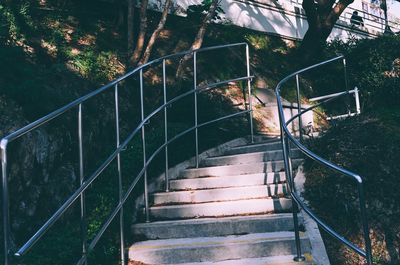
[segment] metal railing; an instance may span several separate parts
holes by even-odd
[[[376,36],[376,33],[383,34],[385,29],[385,19],[383,14],[373,14],[370,5],[369,8],[369,13],[364,10],[352,7],[353,6],[348,6],[345,10],[340,16],[339,20],[337,21],[336,25],[343,24],[346,26],[350,26],[352,25],[351,21],[351,17],[354,11],[357,11],[360,16],[362,17],[364,26],[354,26],[355,29],[366,31],[371,31],[370,34]],[[302,10],[302,0],[285,0],[300,10],[301,10],[301,14],[305,15],[304,9]],[[400,31],[400,23],[394,20],[389,18],[388,21],[389,26],[396,32]],[[378,6],[375,10],[383,12]]]
[[[147,169],[151,161],[164,150],[165,154],[165,191],[169,190],[169,184],[168,170],[169,166],[168,157],[168,145],[188,133],[194,131],[195,135],[194,143],[195,147],[195,162],[197,168],[199,164],[199,139],[198,128],[240,115],[248,115],[248,119],[251,137],[253,142],[253,130],[251,92],[251,80],[249,58],[249,46],[245,43],[235,43],[182,52],[162,57],[147,63],[131,71],[123,76],[100,88],[76,100],[32,123],[4,137],[1,141],[2,187],[2,203],[4,242],[4,265],[10,265],[15,257],[20,257],[25,255],[77,200],[80,200],[82,254],[76,264],[87,264],[88,254],[92,251],[114,219],[119,215],[120,251],[121,264],[126,264],[125,253],[124,213],[123,208],[128,198],[139,181],[143,176],[144,186],[144,201],[146,221],[150,222],[147,179]],[[79,160],[80,186],[73,193],[31,237],[20,247],[16,250],[12,249],[11,242],[10,214],[8,178],[9,174],[7,151],[10,143],[24,135],[46,124],[50,121],[69,111],[77,111],[78,122],[78,138]],[[82,107],[86,101],[104,92],[114,89],[115,125],[116,142],[115,148],[96,170],[89,175],[84,174],[82,122]],[[119,193],[117,205],[94,237],[91,242],[87,242],[85,203],[85,191],[111,163],[115,160],[117,164],[118,188]],[[197,54],[213,50],[228,49],[234,47],[244,47],[246,56],[244,66],[247,75],[202,86],[197,85]],[[198,123],[197,94],[209,91],[232,82],[238,82],[246,80],[247,94],[243,93],[245,109],[234,113],[201,123]],[[126,139],[121,142],[120,133],[118,84],[135,74],[139,72],[140,90],[140,109],[141,121],[135,129],[129,133]],[[167,98],[166,63],[169,59],[182,57],[188,54],[193,55],[193,88],[169,100]],[[194,125],[173,137],[169,138],[168,133],[167,106],[191,95],[194,97]],[[143,167],[131,183],[124,194],[122,184],[121,159],[120,154],[128,145],[136,134],[140,134],[142,139]],[[144,113],[144,103],[143,94],[144,90],[143,73],[144,68],[162,64],[163,104],[145,117]],[[151,154],[146,154],[146,142],[145,125],[157,114],[163,112],[165,133],[164,143]]]
[[[344,244],[354,252],[366,259],[367,265],[372,265],[371,241],[370,241],[364,193],[363,180],[361,176],[332,163],[312,152],[306,146],[302,144],[302,136],[300,133],[300,140],[296,139],[290,132],[287,126],[292,122],[297,119],[299,120],[299,127],[301,133],[301,116],[305,113],[311,111],[317,107],[346,95],[349,95],[346,65],[346,60],[344,56],[338,56],[338,57],[316,64],[300,70],[289,75],[280,81],[275,90],[277,98],[277,102],[280,120],[281,137],[284,160],[286,177],[288,181],[288,188],[292,199],[296,246],[296,252],[295,261],[301,261],[305,259],[302,255],[297,214],[299,206],[307,214],[324,230],[329,234]],[[319,163],[323,166],[331,169],[354,180],[357,184],[360,214],[362,223],[363,235],[365,246],[365,250],[359,247],[334,230],[324,222],[301,200],[300,196],[296,193],[291,160],[291,148],[294,144],[301,152],[309,158]],[[341,60],[342,60],[344,69],[344,78],[346,90],[335,95],[322,99],[316,104],[305,109],[301,109],[300,91],[299,76],[307,71]],[[298,108],[298,113],[286,121],[284,114],[281,98],[281,87],[292,78],[296,78],[296,89]]]
[[[340,115],[333,116],[329,116],[325,119],[330,120],[332,120],[341,119],[358,115],[361,113],[360,103],[359,96],[359,89],[356,87],[352,90],[347,91],[349,95],[354,93],[355,105],[355,112],[351,112],[350,108],[349,110],[348,108],[348,113]],[[311,98],[307,100],[310,102],[320,102],[327,99],[334,98],[341,95],[340,91],[339,93],[335,93],[327,95]]]

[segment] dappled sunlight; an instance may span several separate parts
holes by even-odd
[[[57,52],[58,50],[56,46],[56,45],[50,43],[43,39],[41,39],[40,42],[41,47],[47,51],[48,55],[49,55],[54,58],[58,57],[57,56]]]
[[[77,41],[77,43],[78,45],[87,46],[95,45],[96,40],[96,36],[95,36],[91,34],[87,34],[84,36],[80,37]]]

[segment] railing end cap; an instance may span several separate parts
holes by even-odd
[[[363,182],[363,180],[361,176],[359,175],[355,175],[353,176],[359,184],[362,184]]]
[[[0,142],[0,148],[1,150],[5,150],[8,144],[9,140],[6,138],[2,138]]]
[[[4,163],[5,163],[6,159],[6,153],[5,153],[9,140],[6,138],[2,138],[4,139],[1,139],[0,143],[1,155],[0,153],[1,157],[1,162]]]

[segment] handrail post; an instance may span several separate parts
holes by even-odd
[[[345,57],[344,56],[343,61],[344,78],[345,84],[345,88],[348,93],[349,90],[348,80],[347,67],[347,62]],[[349,100],[347,100],[347,104],[348,114],[352,113],[351,112]]]
[[[365,200],[364,192],[363,188],[363,184],[362,182],[358,182],[359,202],[361,214],[363,228],[366,257],[367,265],[372,265],[372,251],[371,242],[369,234],[369,229],[366,211]]]
[[[1,153],[2,175],[2,195],[3,203],[2,207],[3,221],[4,246],[4,265],[11,265],[10,256],[10,235],[9,204],[9,198],[8,183],[7,160],[7,142],[3,140],[1,142]]]
[[[194,85],[194,91],[195,89],[194,96],[194,109],[195,129],[195,144],[196,154],[195,158],[196,168],[200,167],[199,166],[199,152],[198,133],[198,127],[197,129],[198,123],[198,116],[197,97],[197,91],[196,93],[197,87],[197,52],[194,52],[194,72],[193,76],[194,80],[193,79]]]
[[[253,121],[253,117],[252,110],[253,112],[252,106],[251,87],[250,73],[250,64],[249,51],[249,47],[247,43],[246,45],[246,64],[247,78],[248,76],[247,83],[248,90],[249,106],[249,117],[250,129],[251,139],[251,143],[254,143],[254,134]]]
[[[356,113],[359,114],[361,113],[360,105],[359,96],[359,91],[358,87],[355,87],[354,90],[355,101],[356,107]]]
[[[87,236],[86,213],[86,209],[85,194],[83,191],[80,197],[80,222],[81,230],[82,256],[86,256],[87,254]],[[83,150],[83,144],[82,123],[82,103],[78,105],[78,130],[79,152],[79,163],[80,181],[80,185],[82,185],[84,181],[84,173]],[[84,264],[87,264],[87,261],[85,260]]]
[[[295,236],[296,251],[296,255],[293,260],[297,262],[300,262],[305,261],[305,257],[303,256],[302,255],[301,243],[299,227],[298,220],[298,211],[299,211],[297,203],[294,199],[292,195],[296,193],[295,183],[294,180],[292,163],[290,147],[290,142],[286,139],[284,148],[286,149],[285,155],[287,162],[288,169],[287,169],[289,177],[288,176],[290,183],[290,189],[292,205],[292,211],[294,228]]]
[[[121,265],[125,265],[125,253],[124,230],[124,212],[123,205],[121,205],[119,220],[120,238],[120,251]],[[116,148],[119,148],[120,144],[120,137],[119,114],[119,105],[118,88],[118,84],[119,83],[115,84],[114,96],[115,104],[115,114],[116,136]],[[121,160],[120,153],[118,153],[117,156],[117,161],[118,181],[119,199],[119,203],[122,204],[123,194],[122,176],[121,167]]]
[[[297,73],[296,78],[296,88],[297,104],[298,114],[302,113],[301,112],[301,108],[300,89],[299,76]],[[302,123],[302,118],[300,114],[298,117],[298,124],[299,132],[300,142],[303,142],[303,138]]]
[[[163,90],[164,106],[165,104],[164,111],[164,123],[165,149],[165,191],[169,193],[169,178],[168,171],[169,167],[168,156],[168,128],[167,111],[167,107],[166,105],[167,101],[166,84],[166,62],[164,58],[162,62],[163,72]]]
[[[290,182],[288,178],[288,174],[286,173],[287,163],[286,156],[285,139],[284,133],[282,129],[283,128],[279,128],[281,129],[281,139],[283,155],[283,159],[285,167],[286,186],[287,191],[290,195],[291,193],[291,189]]]
[[[293,222],[295,235],[296,251],[296,255],[293,260],[299,262],[305,261],[305,257],[302,254],[300,237],[299,232],[298,218],[297,214],[298,210],[297,203],[294,199],[292,193],[296,192],[295,191],[294,184],[294,180],[292,177],[292,168],[290,156],[290,144],[288,141],[282,126],[285,124],[284,118],[281,114],[281,111],[279,111],[280,128],[281,134],[281,141],[282,145],[283,157],[285,171],[286,179],[288,191],[291,197],[292,207]],[[277,102],[281,99],[277,98]]]
[[[145,126],[144,123],[141,129],[142,135],[142,145],[143,155],[144,175],[144,194],[145,212],[145,216],[146,222],[150,222],[149,213],[149,205],[148,194],[147,173],[147,164],[146,151],[145,130]],[[144,106],[143,85],[143,69],[140,69],[140,90],[141,110],[141,119],[143,122],[144,118]]]
[[[282,127],[282,125],[284,122],[284,118],[281,114],[281,110],[280,112],[278,108],[279,123],[280,125],[280,137],[282,146],[282,150],[284,165],[286,181],[286,186],[287,190],[289,193],[290,195],[291,190],[290,183],[288,180],[287,167],[288,169],[287,163],[287,154],[285,146],[286,146],[285,141],[285,132]],[[279,101],[278,97],[277,100],[278,101]],[[279,107],[279,102],[278,105]]]

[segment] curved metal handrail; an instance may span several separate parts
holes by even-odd
[[[86,243],[87,237],[82,235],[82,255],[77,264],[85,264],[88,256],[116,216],[120,213],[121,259],[122,264],[125,264],[123,220],[123,207],[139,180],[144,179],[144,189],[146,218],[149,222],[147,184],[147,168],[156,156],[164,150],[166,167],[165,176],[166,189],[168,192],[168,145],[190,132],[195,131],[196,157],[196,166],[198,166],[199,155],[198,150],[198,129],[205,126],[241,115],[249,114],[250,131],[253,142],[253,135],[251,91],[250,81],[254,77],[250,75],[249,48],[246,42],[209,47],[187,51],[165,56],[146,63],[104,86],[72,102],[12,133],[2,139],[0,143],[2,168],[3,209],[3,220],[5,265],[11,265],[10,256],[23,257],[78,199],[81,199],[81,210],[85,208],[84,193],[87,189],[108,166],[116,159],[118,164],[119,190],[119,202],[90,243]],[[79,162],[81,179],[80,185],[40,228],[16,252],[12,253],[10,245],[11,232],[9,220],[9,202],[7,162],[7,146],[16,139],[28,133],[76,107],[78,107]],[[116,148],[93,173],[86,178],[83,172],[82,105],[88,100],[111,88],[114,88],[116,124]],[[202,86],[197,86],[197,53],[232,47],[245,46],[246,58],[245,62],[247,75]],[[197,123],[197,94],[212,90],[229,83],[247,80],[248,100],[248,105],[244,94],[244,105],[247,109],[202,123]],[[121,144],[119,137],[119,117],[118,84],[138,72],[140,76],[141,121]],[[193,54],[194,72],[194,88],[167,101],[166,94],[166,60],[187,55]],[[120,159],[120,153],[128,146],[130,142],[141,130],[142,135],[143,151],[143,167],[123,195],[122,186]],[[163,104],[144,117],[143,89],[143,69],[162,62],[164,100]],[[190,95],[194,95],[195,105],[195,125],[168,139],[167,122],[167,107],[172,104]],[[164,111],[165,142],[160,146],[148,157],[146,156],[145,139],[145,126],[154,116]],[[81,213],[81,222],[85,223],[85,215]]]
[[[299,120],[299,130],[301,133],[301,119],[302,115],[312,110],[321,105],[331,101],[336,100],[345,95],[349,94],[347,87],[347,82],[346,61],[344,56],[341,55],[329,60],[306,67],[287,76],[280,81],[276,87],[275,91],[276,95],[280,122],[282,147],[284,156],[285,172],[289,183],[288,187],[290,192],[293,203],[293,215],[295,223],[295,231],[297,254],[294,260],[302,260],[301,247],[299,237],[299,230],[297,222],[297,204],[322,228],[329,234],[344,244],[357,254],[365,258],[368,265],[372,265],[372,261],[371,244],[369,236],[369,231],[367,219],[363,185],[363,180],[361,176],[349,170],[343,168],[323,158],[311,151],[301,143],[301,134],[299,140],[294,137],[288,129],[288,125],[297,119]],[[292,171],[290,149],[292,143],[304,154],[311,159],[319,163],[356,181],[358,188],[359,204],[363,229],[365,247],[365,251],[338,233],[324,222],[303,202],[295,190],[294,179],[292,175]],[[301,109],[299,86],[299,75],[317,67],[338,61],[343,59],[344,71],[344,75],[346,86],[346,91],[338,93],[333,97],[328,98],[312,106],[305,109]],[[284,114],[282,101],[280,96],[282,85],[295,76],[297,83],[297,95],[298,113],[286,121]]]
[[[81,97],[45,116],[35,121],[8,135],[1,140],[1,146],[7,145],[9,141],[10,142],[46,123],[59,116],[72,108],[76,107],[80,104],[112,87],[136,73],[145,68],[171,58],[180,57],[187,54],[191,54],[213,50],[221,49],[226,48],[231,48],[237,46],[246,46],[246,43],[234,43],[236,44],[231,44],[202,48],[193,50],[189,50],[169,55],[164,56],[153,60],[134,69],[122,76],[114,80],[100,88],[86,95]]]

